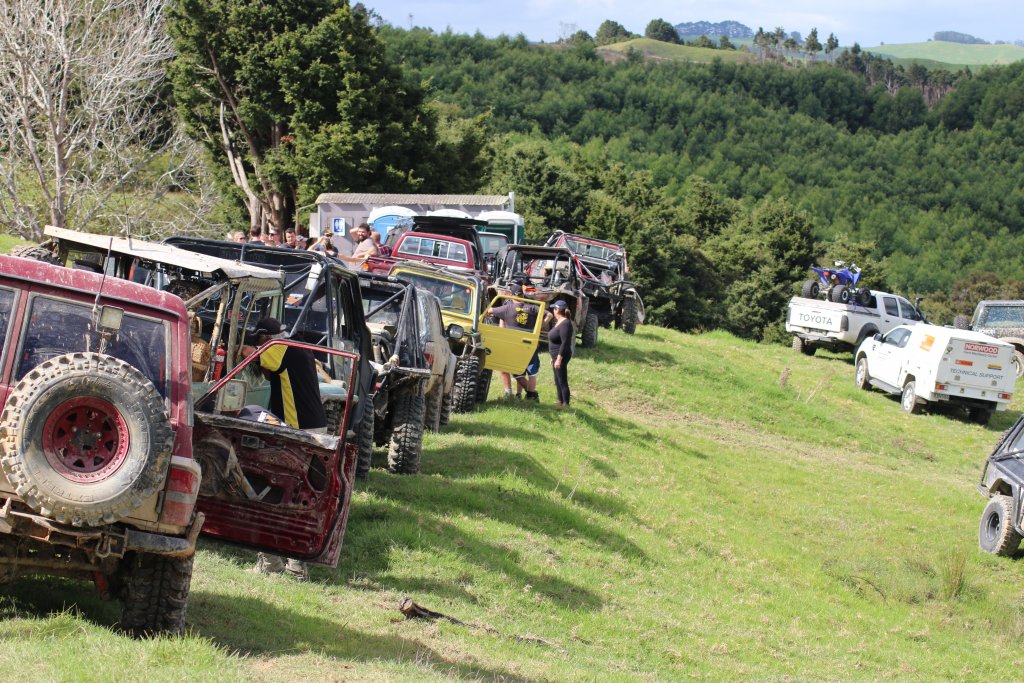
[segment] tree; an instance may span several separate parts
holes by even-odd
[[[819,40],[816,27],[811,29],[811,30],[804,42],[804,51],[810,55],[811,63],[815,62],[817,53],[821,51],[823,47]]]
[[[719,49],[726,50],[735,50],[736,48],[735,44],[732,43],[726,35],[722,35],[719,39]]]
[[[426,180],[416,169],[417,163],[428,167],[437,145],[435,116],[424,105],[422,90],[405,81],[400,70],[389,62],[365,12],[353,11],[346,0],[282,0],[273,4],[252,0],[176,0],[169,12],[169,28],[178,52],[170,68],[178,108],[191,133],[203,143],[243,195],[252,227],[290,225],[298,207],[325,191],[406,191],[420,188]]]
[[[663,19],[658,18],[650,21],[645,30],[645,37],[663,42],[678,43],[679,39],[678,35],[674,27],[668,22]]]
[[[839,42],[834,33],[830,33],[828,39],[826,40],[825,47],[824,51],[827,56],[831,57],[832,53],[839,47]]]
[[[164,64],[173,52],[163,28],[164,0],[6,0],[0,9],[0,122],[0,216],[10,233],[37,240],[45,223],[83,228],[98,220],[110,228],[119,220],[128,222],[177,180],[174,165],[181,155],[173,151],[182,141],[166,118],[159,96]],[[103,216],[110,196],[123,190],[116,217]],[[128,188],[145,188],[145,192],[128,197]],[[164,168],[153,160],[166,151]],[[145,195],[145,206],[138,203],[138,195]]]
[[[636,36],[627,30],[619,23],[611,20],[605,20],[599,27],[595,37],[595,41],[598,46],[606,45],[624,41],[636,37]]]

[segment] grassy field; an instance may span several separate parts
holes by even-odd
[[[850,360],[843,356],[802,357],[787,348],[758,346],[718,332],[692,336],[643,326],[635,337],[604,331],[597,349],[582,350],[570,369],[575,395],[573,410],[555,410],[549,369],[542,372],[542,405],[492,399],[480,412],[455,416],[445,433],[427,436],[422,475],[398,478],[378,469],[355,495],[341,564],[336,571],[316,569],[309,584],[250,572],[252,553],[206,542],[197,556],[186,638],[135,642],[112,631],[119,608],[95,599],[87,586],[50,577],[22,581],[0,592],[0,655],[20,680],[411,680],[457,678],[488,680],[933,680],[1001,678],[1024,663],[1018,644],[1024,632],[1020,562],[984,556],[976,547],[976,526],[984,502],[974,489],[985,454],[1019,412],[1020,400],[985,429],[952,414],[904,415],[893,397],[854,389]],[[397,609],[403,595],[469,624],[404,620]]]
[[[926,60],[942,63],[948,68],[962,65],[979,66],[1006,65],[1024,59],[1024,47],[1012,45],[972,45],[940,41],[927,41],[927,42],[903,44],[888,44],[872,47],[865,47],[863,50],[884,56],[905,59],[920,60],[927,65]]]
[[[12,248],[19,245],[29,243],[15,236],[4,234],[0,234],[0,252],[5,254]]]
[[[630,49],[635,50],[647,57],[653,59],[709,63],[718,58],[727,63],[753,62],[753,57],[749,53],[732,50],[723,50],[679,45],[646,38],[638,38],[598,48],[598,51],[624,56]]]

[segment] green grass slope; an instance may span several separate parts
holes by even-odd
[[[920,43],[898,44],[887,44],[863,49],[879,55],[903,59],[922,60],[930,60],[952,66],[964,65],[977,66],[1006,65],[1024,59],[1024,47],[1012,45],[972,45],[940,41],[929,41]]]
[[[985,429],[948,414],[904,415],[894,398],[854,389],[848,357],[805,358],[786,348],[759,346],[719,332],[693,336],[642,326],[635,337],[603,331],[598,348],[583,350],[570,367],[575,408],[555,410],[549,368],[541,373],[542,404],[493,399],[472,415],[456,415],[444,433],[427,436],[422,475],[399,478],[377,469],[354,496],[342,561],[337,571],[314,570],[310,584],[250,572],[252,554],[206,542],[197,557],[186,639],[134,642],[108,629],[117,619],[117,605],[97,601],[83,585],[52,578],[24,580],[0,592],[0,655],[20,680],[415,680],[449,678],[532,680],[996,680],[1024,663],[1018,644],[1024,632],[1020,562],[984,556],[976,548],[976,528],[983,502],[974,489],[983,460],[999,432],[1013,422],[1021,401]],[[403,595],[464,622],[404,620],[396,608]]]
[[[617,58],[625,55],[631,50],[638,51],[646,57],[652,59],[709,63],[718,58],[727,63],[739,63],[753,61],[749,53],[732,50],[723,50],[680,45],[659,41],[647,38],[637,38],[597,48],[598,52],[603,54],[607,57]]]

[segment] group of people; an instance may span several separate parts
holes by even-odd
[[[568,365],[573,355],[576,332],[565,301],[556,299],[551,305],[543,324],[548,330],[548,344],[557,396],[557,408],[566,408],[570,406],[571,393],[568,382]],[[487,313],[494,316],[502,327],[531,328],[535,323],[538,312],[538,306],[516,298],[509,298],[501,306],[490,308]],[[539,393],[537,389],[537,379],[540,369],[539,348],[522,374],[500,373],[505,397],[510,399],[513,395],[512,380],[516,381],[516,396],[539,402]],[[513,297],[522,297],[523,291],[521,284],[513,283],[509,291]]]
[[[249,233],[240,230],[231,232],[228,239],[235,242],[295,249],[302,249],[320,252],[332,258],[336,258],[350,266],[357,266],[370,257],[380,255],[385,248],[381,244],[381,235],[364,222],[352,229],[349,234],[353,247],[352,254],[341,254],[329,232],[314,240],[310,240],[296,232],[295,227],[288,227],[283,230],[284,242],[281,241],[282,231],[277,228],[271,227],[265,232],[258,227],[251,229]]]

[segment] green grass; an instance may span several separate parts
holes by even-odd
[[[308,585],[252,573],[250,553],[206,542],[198,555],[189,613],[189,638],[134,642],[111,631],[118,607],[96,600],[82,583],[45,578],[21,581],[1,592],[0,655],[22,680],[416,680],[445,678],[551,680],[994,680],[1024,664],[1018,645],[1024,630],[1020,561],[989,557],[976,550],[976,529],[983,502],[974,489],[986,453],[1020,410],[1021,400],[983,429],[952,414],[904,415],[895,398],[854,389],[848,355],[799,356],[787,348],[759,346],[718,332],[695,336],[642,326],[635,337],[603,331],[598,348],[582,350],[570,367],[575,408],[555,410],[549,368],[541,372],[542,405],[495,400],[471,415],[457,415],[442,434],[428,436],[421,475],[401,478],[377,469],[354,496],[342,561],[337,571],[317,569]],[[402,596],[476,626],[404,620],[396,609]]]
[[[601,47],[598,51],[620,55],[624,55],[630,50],[636,50],[648,58],[664,60],[685,61],[704,63],[709,63],[718,58],[727,63],[740,63],[753,61],[753,57],[748,53],[735,50],[723,50],[680,45],[659,41],[647,38],[638,38]]]
[[[971,45],[940,41],[927,41],[927,42],[903,44],[888,44],[863,49],[867,51],[884,56],[917,61],[929,60],[940,63],[946,68],[956,68],[961,65],[980,66],[1005,65],[1024,59],[1024,47],[1012,45]]]
[[[28,242],[18,237],[5,234],[0,234],[0,252],[5,254],[9,252],[11,248],[24,244],[28,244]]]

